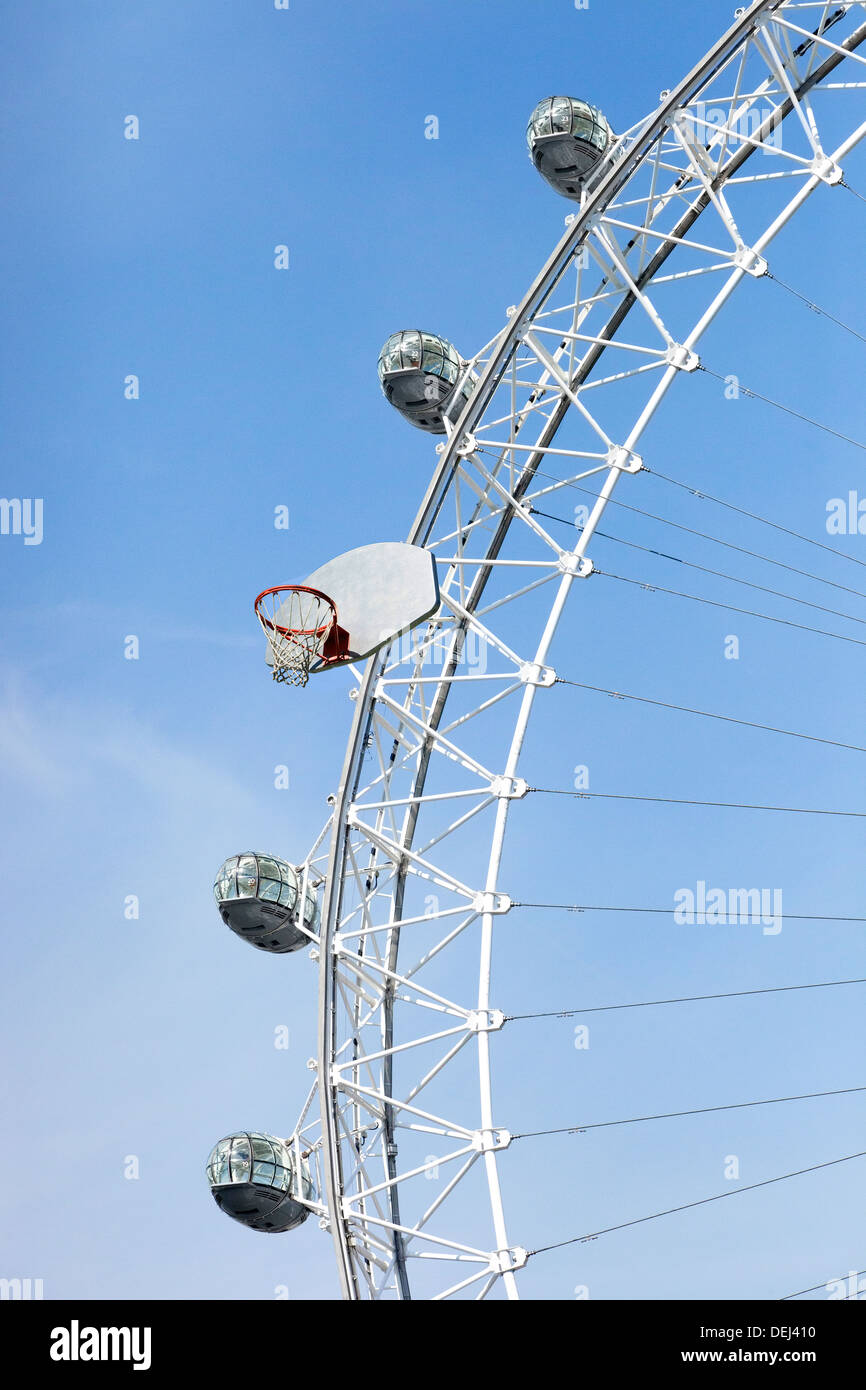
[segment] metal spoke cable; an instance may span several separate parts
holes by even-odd
[[[864,1150],[755,1183],[727,1190],[704,1199],[687,1203],[614,1225],[609,1227],[538,1247],[528,1252],[529,1257],[535,1255],[574,1244],[595,1239],[600,1236],[631,1227],[730,1197],[792,1179],[796,1177],[865,1157],[866,1150]]]
[[[553,1018],[565,1020],[591,1013],[614,1011],[734,998],[845,986],[866,983],[866,976],[852,979],[819,982],[736,991],[721,992],[702,995],[677,997],[604,1006],[545,1011],[522,1014],[507,1014],[504,1022],[535,1020]]]
[[[660,1120],[668,1118],[678,1118],[748,1108],[865,1092],[866,1085],[832,1090],[771,1098],[763,1100],[704,1107],[632,1117],[610,1121],[574,1125],[528,1132],[516,1133],[511,1136],[513,1140],[530,1138],[581,1134],[587,1131],[608,1127],[614,1127]]]
[[[866,753],[866,747],[785,729],[756,722],[697,709],[651,698],[627,693],[579,682],[561,677],[557,677],[554,683],[604,694],[617,699],[629,700],[679,712],[684,712],[721,721],[834,747],[849,751],[857,751]]]
[[[826,607],[782,591],[778,591],[763,585],[677,557],[665,552],[596,530],[595,535],[635,550],[680,564],[685,567],[753,589],[818,611],[866,626],[866,619],[838,610]],[[571,527],[575,524],[568,519],[532,507],[532,513]]]
[[[757,399],[829,435],[849,444],[862,451],[866,452],[866,443],[855,439],[815,419],[739,383],[738,388],[739,392],[748,398]],[[697,369],[723,383],[727,383],[727,378],[701,363]]]
[[[596,567],[594,573],[602,577],[606,577],[650,591],[678,597],[708,606],[778,624],[849,643],[866,647],[866,641],[813,626],[797,623],[792,620],[738,607],[705,597],[671,589],[652,583],[616,574]]]
[[[530,786],[527,790],[531,793],[568,797],[575,799],[606,799],[688,806],[695,806],[730,809],[740,809],[784,813],[853,818],[866,818],[866,811],[851,811],[831,809],[808,808],[750,803],[734,803],[730,802],[632,794],[620,794]]]
[[[624,502],[617,498],[609,497],[608,504],[655,521],[688,534],[769,564],[800,576],[826,585],[861,598],[866,598],[866,592],[858,590],[775,559],[675,521]],[[562,485],[592,498],[594,502],[598,500],[598,494],[575,483],[569,482]],[[538,476],[560,481],[554,475],[535,470]],[[573,521],[565,524],[574,525]]]
[[[824,1289],[831,1283],[840,1282],[850,1277],[850,1273],[829,1279],[822,1283],[796,1292],[782,1297],[779,1301],[787,1301],[798,1297],[803,1294]],[[858,1278],[866,1274],[866,1270],[854,1272],[854,1277]]]
[[[511,908],[528,908],[538,910],[558,910],[570,913],[597,912],[669,916],[678,910],[675,906],[657,907],[624,906],[512,901]],[[832,916],[813,913],[792,913],[785,911],[783,915],[785,920],[832,922],[847,923],[866,923],[866,916]],[[726,913],[726,919],[729,924],[751,924],[748,917],[732,917]],[[692,909],[695,916],[700,917],[716,909]]]
[[[824,551],[840,559],[866,568],[866,562],[826,544],[737,505],[708,493],[644,465],[642,471],[669,484],[687,492],[697,499],[708,501]]]
[[[788,293],[802,302],[811,311],[825,318],[862,342],[866,344],[866,336],[843,321],[834,316],[775,275],[768,271],[765,278],[771,280]]]

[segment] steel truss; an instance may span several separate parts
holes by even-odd
[[[845,158],[866,133],[866,59],[858,50],[866,38],[866,4],[757,0],[649,118],[619,138],[619,152],[505,326],[468,364],[480,381],[444,445],[408,540],[431,548],[439,560],[442,603],[438,616],[356,672],[355,712],[333,815],[308,859],[307,874],[324,884],[319,959],[320,1001],[316,1078],[298,1124],[295,1142],[312,1156],[322,1199],[312,1204],[334,1239],[342,1294],[347,1298],[517,1295],[517,1278],[528,1253],[508,1237],[498,1169],[511,1138],[493,1109],[491,1039],[505,1022],[491,996],[492,945],[497,922],[511,907],[502,853],[510,807],[528,791],[517,770],[532,710],[556,682],[549,652],[574,585],[593,575],[589,544],[620,477],[641,471],[640,439],[676,380],[700,369],[699,340],[741,283],[766,274],[768,246],[814,191],[842,183]],[[589,479],[594,500],[572,544],[560,545],[536,513]],[[477,984],[467,978],[466,959],[477,962]]]

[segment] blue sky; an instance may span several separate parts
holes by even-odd
[[[389,412],[376,383],[376,353],[390,331],[415,324],[448,335],[467,356],[492,336],[560,237],[567,208],[534,174],[523,143],[527,117],[538,98],[562,90],[599,103],[619,130],[651,110],[731,21],[729,0],[595,0],[580,13],[566,0],[357,4],[236,0],[11,7],[3,56],[3,177],[9,196],[0,232],[7,305],[1,392],[3,496],[44,499],[43,543],[1,536],[3,648],[0,730],[5,881],[0,1276],[43,1278],[46,1297],[209,1298],[337,1297],[331,1246],[312,1221],[283,1239],[259,1237],[218,1215],[202,1171],[211,1143],[236,1127],[287,1132],[309,1083],[317,977],[305,958],[262,959],[221,928],[210,894],[222,858],[249,847],[300,858],[322,824],[341,766],[351,710],[343,675],[291,693],[268,681],[251,602],[265,585],[294,581],[353,544],[406,536],[434,460],[431,441]],[[496,1093],[504,1124],[517,1131],[862,1084],[862,987],[590,1016],[590,1050],[574,1049],[573,1020],[515,1023],[497,1040]],[[512,824],[509,857],[523,898],[657,906],[694,883],[782,886],[788,911],[863,915],[861,821],[537,797]],[[572,679],[864,744],[863,651],[855,646],[599,581],[570,616],[556,663]],[[863,1098],[841,1097],[523,1142],[503,1173],[512,1239],[529,1247],[724,1191],[726,1156],[737,1155],[745,1184],[862,1148]],[[567,1298],[587,1284],[593,1298],[776,1297],[864,1264],[863,1164],[852,1163],[539,1258],[526,1273],[529,1297]],[[862,925],[788,921],[778,938],[748,928],[675,928],[666,918],[512,916],[496,971],[500,1006],[515,1013],[866,975]],[[592,790],[861,810],[865,756],[562,689],[558,714],[531,731],[523,772],[535,786],[570,787],[575,765],[589,765]],[[824,542],[827,500],[863,486],[863,453],[752,400],[727,402],[715,381],[685,382],[647,433],[643,453],[652,466]],[[862,346],[765,281],[748,285],[704,343],[706,364],[863,439]],[[838,189],[814,200],[773,249],[772,271],[863,331],[863,205]],[[866,592],[859,569],[642,477],[624,500]],[[829,590],[623,512],[601,529],[866,617],[865,597]],[[600,539],[593,554],[619,572],[741,603],[729,586],[688,580],[648,556],[613,557]],[[866,193],[866,153],[845,167],[847,181]],[[865,561],[863,536],[838,537],[839,550]],[[290,270],[273,269],[275,245],[289,245]],[[740,660],[723,658],[727,634],[740,636]],[[818,616],[818,624],[859,636],[856,625]],[[139,116],[140,139],[123,139],[127,115]],[[291,508],[288,532],[272,525],[278,505]],[[279,1024],[291,1029],[287,1053],[272,1045]],[[140,399],[124,399],[127,375],[140,377]],[[274,768],[285,764],[291,787],[274,789]],[[124,1179],[126,1156],[138,1156],[140,1178]],[[429,114],[439,117],[439,140],[423,138]],[[127,636],[139,638],[139,660],[123,658]]]

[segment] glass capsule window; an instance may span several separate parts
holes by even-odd
[[[478,378],[474,372],[468,372],[465,377],[459,395],[464,401],[469,399],[477,385]]]
[[[207,1164],[207,1177],[211,1187],[252,1182],[282,1191],[288,1191],[291,1186],[292,1159],[290,1150],[282,1140],[268,1135],[243,1133],[230,1136],[219,1141],[212,1151]]]
[[[315,889],[308,886],[306,898],[304,917],[304,924],[313,929],[318,923],[319,919],[318,896]]]
[[[258,879],[257,862],[253,855],[245,855],[240,857],[237,869],[237,892],[239,897],[247,897],[252,898],[257,896]]]
[[[214,886],[214,894],[217,902],[237,897],[236,871],[236,860],[228,860],[221,868]]]
[[[573,116],[571,100],[564,97],[556,97],[551,99],[549,118],[551,133],[572,134],[572,122]]]
[[[414,331],[406,331],[393,336],[390,356],[393,364],[390,369],[395,370],[417,369],[420,365],[422,354],[422,341],[420,332]]]
[[[402,359],[400,347],[400,335],[398,334],[388,340],[380,355],[378,365],[380,380],[387,374],[402,369]]]
[[[385,376],[398,371],[420,370],[440,378],[450,384],[455,383],[461,369],[460,358],[452,344],[446,340],[435,335],[412,330],[405,330],[391,336],[386,342],[379,356],[378,367],[380,381],[384,381]]]
[[[599,109],[578,99],[566,97],[549,97],[540,102],[533,111],[527,127],[527,141],[531,151],[536,139],[558,134],[571,134],[593,146],[602,154],[607,149],[613,138],[612,132],[604,115]]]
[[[251,1152],[245,1135],[233,1142],[230,1158],[230,1179],[234,1183],[249,1181],[250,1174]]]
[[[295,908],[300,890],[300,876],[297,870],[284,861],[262,854],[245,853],[228,859],[219,870],[214,886],[214,894],[217,904],[242,898],[254,898],[279,904],[290,909]],[[308,890],[308,902],[305,920],[310,921],[309,898],[316,907],[316,896],[314,890]]]
[[[230,1163],[231,1139],[222,1139],[214,1148],[208,1161],[207,1174],[211,1186],[223,1185],[231,1182]]]

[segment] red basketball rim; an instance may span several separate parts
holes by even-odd
[[[330,597],[317,589],[302,585],[282,585],[269,588],[261,592],[257,597],[254,604],[254,610],[261,623],[285,638],[289,639],[294,636],[321,636],[337,623],[337,613],[336,606]],[[275,596],[281,593],[299,593],[308,594],[321,600],[330,607],[332,616],[330,622],[314,628],[291,628],[283,626],[267,616],[259,607],[260,603],[269,596]]]

